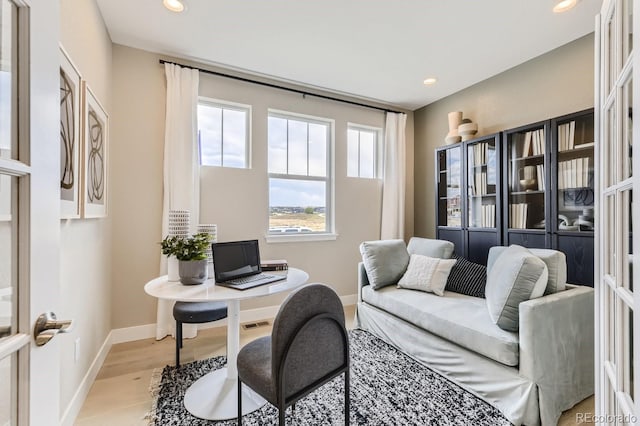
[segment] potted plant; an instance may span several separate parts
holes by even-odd
[[[167,236],[161,243],[162,253],[168,256],[174,255],[179,260],[179,272],[180,282],[186,285],[201,284],[208,278],[207,267],[207,257],[206,253],[211,241],[211,236],[207,233],[198,233],[191,236]]]

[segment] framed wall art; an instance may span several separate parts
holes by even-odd
[[[108,115],[105,110],[87,84],[83,81],[83,182],[83,202],[82,217],[87,218],[107,217],[107,165],[109,128],[108,123]]]
[[[81,194],[80,189],[81,185],[80,164],[80,127],[81,75],[62,46],[60,46],[60,179],[61,219],[80,218],[81,210]]]

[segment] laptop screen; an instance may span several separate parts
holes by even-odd
[[[261,272],[258,240],[250,240],[246,241],[240,241],[220,243],[212,243],[212,250],[215,278],[216,282],[222,282],[241,277],[257,274]]]

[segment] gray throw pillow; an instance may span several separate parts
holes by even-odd
[[[513,331],[519,331],[519,303],[542,296],[546,288],[548,276],[548,268],[544,261],[534,255],[524,247],[513,245],[505,249],[495,260],[490,271],[488,271],[487,282],[485,291],[489,313],[494,323],[504,330]]]
[[[396,284],[406,271],[410,257],[405,244],[404,240],[391,240],[369,241],[361,243],[360,250],[367,275],[371,286],[376,290],[385,286]]]
[[[551,294],[565,290],[567,278],[567,270],[566,257],[564,253],[556,250],[548,249],[528,248],[530,252],[544,261],[548,269],[548,281],[544,295]],[[491,271],[493,264],[497,258],[508,247],[496,246],[490,248],[487,263],[487,274]]]

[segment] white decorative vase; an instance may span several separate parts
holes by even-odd
[[[168,221],[168,237],[182,236],[185,237],[189,235],[190,219],[190,212],[187,210],[169,210]],[[167,268],[168,280],[175,282],[179,281],[179,267],[177,258],[172,255],[168,257]]]
[[[177,258],[172,255],[168,257],[167,262],[167,267],[168,281],[176,282],[179,281],[179,262]]]
[[[197,230],[198,233],[207,233],[211,238],[211,243],[217,242],[217,224],[199,224]],[[208,273],[210,277],[214,277],[213,264],[213,259],[211,246],[210,245],[206,252],[208,263]]]

